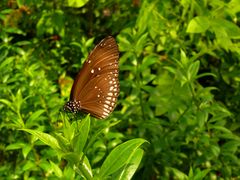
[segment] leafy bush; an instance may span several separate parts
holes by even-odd
[[[78,1],[74,0],[60,1],[19,1],[3,0],[0,4],[1,27],[0,32],[0,118],[1,122],[0,129],[0,173],[2,178],[19,179],[27,178],[102,179],[238,179],[240,170],[239,149],[240,142],[239,131],[240,124],[239,119],[240,99],[239,92],[240,48],[239,44],[240,34],[239,22],[240,6],[237,0],[225,1],[214,0],[210,1],[160,1],[140,0],[126,1]],[[110,118],[100,121],[88,116],[72,121],[60,111],[67,100],[73,79],[90,51],[97,42],[107,35],[115,35],[120,51],[120,80],[121,90],[117,107]]]

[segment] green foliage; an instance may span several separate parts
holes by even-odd
[[[88,116],[79,123],[75,121],[71,124],[66,120],[63,126],[63,133],[56,133],[55,135],[56,137],[38,130],[21,129],[31,134],[50,147],[57,152],[59,157],[64,158],[68,162],[70,167],[75,170],[78,174],[84,178],[89,179],[93,179],[93,172],[88,159],[86,155],[87,151],[85,148],[88,137],[90,128],[90,120],[89,116]],[[139,146],[145,142],[145,140],[138,138],[140,139],[133,139],[121,144],[114,149],[110,153],[106,158],[97,174],[94,178],[97,179],[107,179],[109,176],[118,177],[118,179],[130,179],[136,170],[138,166],[143,155],[143,150],[139,149]],[[64,173],[54,162],[50,161],[50,164],[54,173],[55,173],[57,177],[62,178]],[[111,124],[108,125],[111,126]]]
[[[239,22],[240,6],[238,0],[225,1],[221,0],[202,1],[182,0],[178,1],[158,0],[109,1],[77,0],[55,1],[20,0],[16,1],[4,0],[0,3],[0,143],[0,179],[197,179],[238,179],[240,170],[239,150],[240,142],[239,128],[240,90],[240,48],[239,44],[240,34]],[[73,79],[90,51],[97,42],[107,35],[116,37],[120,51],[120,80],[121,90],[117,106],[111,117],[102,121],[91,118],[70,117],[73,121],[59,112],[68,98]]]

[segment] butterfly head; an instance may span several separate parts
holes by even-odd
[[[75,101],[68,101],[64,106],[64,111],[66,111],[76,113],[81,110],[81,105],[80,101],[79,101],[73,100]]]

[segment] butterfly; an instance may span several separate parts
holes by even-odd
[[[88,57],[84,63],[82,68],[79,72],[75,79],[71,90],[70,99],[64,106],[64,110],[76,113],[80,111],[87,113],[96,118],[101,119],[107,118],[113,111],[116,105],[116,104],[120,89],[119,80],[119,51],[118,46],[115,40],[112,36],[109,36],[100,41],[90,53]]]

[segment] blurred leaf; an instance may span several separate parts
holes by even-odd
[[[42,36],[45,34],[49,34],[53,35],[56,33],[62,37],[64,37],[65,33],[64,26],[64,19],[63,12],[60,10],[56,10],[58,11],[50,12],[44,11],[42,12],[42,16],[39,20],[37,24],[37,34],[38,36]]]
[[[68,6],[76,8],[79,8],[85,5],[89,0],[68,0]]]
[[[147,42],[147,40],[148,34],[146,33],[142,35],[141,34],[139,40],[138,38],[135,46],[136,53],[139,54],[140,54]]]
[[[206,31],[210,26],[210,23],[208,17],[204,16],[198,16],[194,18],[189,22],[187,29],[187,32],[190,33],[202,33]]]
[[[193,175],[193,171],[192,166],[189,173],[189,177],[190,179],[199,180],[203,180],[206,176],[211,170],[209,169],[205,169],[201,171],[200,169],[196,168],[194,173]]]
[[[199,125],[200,128],[203,128],[208,119],[208,112],[205,110],[201,110],[203,111],[198,111],[197,114],[197,121]]]
[[[144,57],[143,61],[140,67],[140,71],[142,72],[147,69],[151,67],[148,67],[158,62],[159,60],[160,59],[156,56],[153,55],[151,56],[152,55]]]
[[[222,126],[214,125],[209,125],[209,128],[212,129],[218,130],[223,133],[230,134],[232,133],[230,130]]]
[[[64,152],[68,152],[70,148],[70,144],[69,140],[61,135],[62,134],[55,133],[55,138],[57,139],[58,143],[61,148],[62,151]]]
[[[240,145],[240,141],[232,140],[229,141],[225,143],[224,144],[221,149],[223,152],[228,152],[235,153],[238,149]]]
[[[26,33],[19,29],[14,27],[10,27],[12,28],[8,28],[4,30],[9,33],[13,33],[21,35],[26,35]]]
[[[28,161],[23,165],[22,169],[26,171],[32,169],[36,168],[36,166],[35,162],[29,161]]]
[[[37,123],[33,121],[37,121],[37,119],[46,111],[42,110],[38,110],[38,111],[32,113],[28,119],[27,118],[26,124],[28,127],[32,125],[32,123],[35,124],[33,123]]]
[[[22,149],[23,157],[26,158],[31,150],[32,150],[32,146],[31,146],[28,144],[26,144]]]
[[[6,47],[8,46],[0,46],[0,60],[1,64],[0,65],[0,69],[6,65],[4,64],[9,64],[9,61],[13,60],[11,59],[13,58],[6,58],[9,52],[8,48]],[[5,58],[5,62],[4,60]]]
[[[171,170],[178,180],[179,179],[187,179],[187,175],[181,171],[175,168],[170,167],[169,169]]]
[[[14,143],[7,146],[6,149],[7,150],[21,149],[22,148],[27,144],[23,143],[17,142],[19,143]]]
[[[197,61],[195,62],[190,64],[189,68],[188,69],[187,76],[189,81],[191,81],[195,79],[196,79],[198,71],[199,71],[200,63],[201,62]]]
[[[50,163],[54,172],[58,178],[61,178],[63,175],[62,170],[59,168],[60,167],[51,161],[50,162]]]
[[[239,26],[238,26],[235,24],[231,22],[224,19],[213,19],[211,23],[211,25],[214,30],[218,30],[221,29],[222,34],[225,34],[226,33],[228,38],[231,39],[231,38],[234,39],[240,39],[240,30]]]

